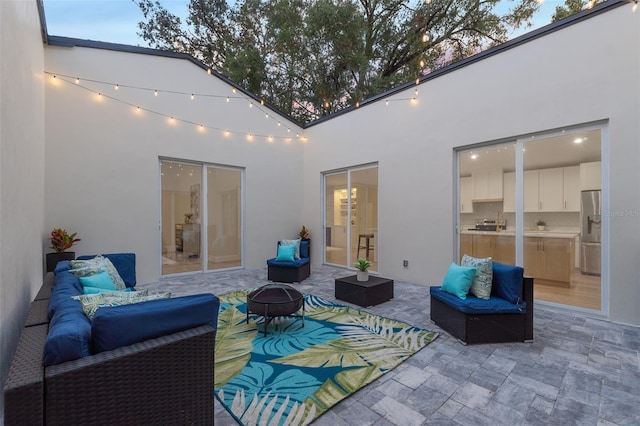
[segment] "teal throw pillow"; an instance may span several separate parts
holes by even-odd
[[[472,267],[466,267],[457,265],[452,262],[447,272],[441,287],[442,291],[444,291],[454,295],[462,299],[466,299],[468,293],[473,281],[473,279],[476,274],[477,269]]]
[[[294,261],[295,247],[294,245],[279,245],[278,247],[278,251],[276,259],[278,261]]]
[[[105,270],[97,274],[86,276],[82,276],[78,278],[83,287],[89,287],[102,289],[106,290],[115,291],[116,289],[115,285],[110,276]]]
[[[465,254],[462,259],[461,266],[470,267],[476,267],[477,272],[474,278],[470,289],[470,293],[481,299],[489,300],[491,293],[493,274],[493,263],[491,257],[485,258],[476,258]]]
[[[287,239],[284,239],[280,241],[280,245],[282,246],[286,246],[293,245],[295,246],[294,258],[297,259],[295,260],[300,259],[300,251],[301,239],[295,239],[291,240]]]

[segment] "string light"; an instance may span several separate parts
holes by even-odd
[[[264,100],[260,100],[260,103],[263,107],[265,103]]]
[[[78,78],[76,78],[75,83],[78,84],[80,83],[80,79]]]
[[[632,12],[636,12],[636,11],[638,8],[638,0],[634,0],[634,5],[632,7]]]
[[[229,103],[230,102],[230,98],[228,95],[226,98],[226,102]]]
[[[389,101],[387,98],[385,101],[385,105],[388,106],[389,106]]]
[[[249,108],[253,108],[253,102],[250,102],[249,104]]]
[[[154,96],[156,96],[157,98],[158,94],[158,90],[154,90]]]
[[[192,92],[190,99],[193,100],[195,99],[195,96]]]
[[[207,70],[207,74],[211,75],[212,71],[211,68],[208,68]]]
[[[117,83],[114,87],[114,90],[117,90],[115,91],[119,90],[119,86]]]
[[[429,40],[429,36],[426,32],[422,37],[422,41],[423,43],[427,43]]]

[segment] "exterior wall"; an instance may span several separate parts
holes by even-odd
[[[309,128],[304,164],[305,221],[318,229],[322,223],[321,172],[371,162],[379,161],[379,240],[377,244],[380,275],[427,285],[439,284],[448,266],[456,257],[454,252],[455,230],[454,174],[455,148],[590,122],[608,121],[608,146],[603,146],[604,182],[611,214],[605,218],[609,227],[609,270],[604,272],[603,279],[609,281],[610,319],[619,322],[640,325],[640,286],[636,283],[640,272],[640,247],[637,242],[639,228],[640,196],[637,184],[640,179],[640,95],[640,49],[640,13],[631,13],[631,5],[625,5],[426,82],[420,85],[417,101],[377,102]],[[389,99],[410,99],[414,94],[412,88]],[[315,239],[313,251],[322,254],[322,241]],[[403,268],[402,259],[409,259],[409,268]],[[607,37],[592,37],[606,32]]]
[[[0,242],[0,341],[0,383],[4,386],[11,360],[31,301],[42,284],[43,259],[41,245],[46,233],[44,229],[44,126],[43,46],[36,1],[0,1]],[[3,416],[3,395],[0,393],[0,424]]]
[[[302,141],[268,140],[257,135],[249,142],[245,135],[235,134],[225,138],[223,131],[209,128],[201,132],[196,125],[178,121],[171,124],[168,117],[148,112],[151,110],[194,123],[258,135],[287,135],[287,125],[295,135],[296,127],[282,119],[265,118],[266,109],[257,103],[249,109],[249,101],[235,98],[225,102],[226,95],[235,96],[229,85],[188,60],[83,47],[49,47],[45,51],[46,70],[59,76],[55,80],[48,74],[46,84],[46,221],[45,228],[60,227],[76,232],[82,240],[75,248],[78,254],[130,251],[137,253],[137,278],[140,283],[157,281],[161,272],[160,194],[159,157],[198,161],[245,168],[245,267],[250,268],[265,268],[279,238],[294,237],[301,225],[302,205]],[[161,90],[221,96],[211,97],[165,93]],[[155,88],[161,91],[157,97],[150,91],[125,86]],[[82,86],[104,93],[102,98]],[[70,83],[63,81],[63,75],[71,76]],[[137,113],[134,105],[148,110]],[[114,84],[99,84],[88,79]],[[80,83],[75,85],[75,77],[80,77]],[[121,89],[113,90],[116,82]]]

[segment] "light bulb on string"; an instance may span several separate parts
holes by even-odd
[[[116,90],[119,90],[119,85],[117,84],[115,84],[114,89],[114,90],[118,91]]]
[[[249,107],[249,108],[253,108],[253,102],[250,102]]]
[[[636,11],[638,8],[638,0],[635,0],[634,3],[634,5],[632,7],[632,12],[636,12]]]
[[[422,41],[423,43],[427,43],[429,40],[429,36],[426,32],[422,37]]]
[[[207,70],[207,74],[211,75],[212,71],[211,68],[208,68]]]
[[[195,96],[192,92],[190,99],[193,100],[195,99]]]
[[[264,100],[260,100],[260,103],[263,107],[265,103]]]
[[[389,100],[387,100],[389,99],[385,100],[385,105],[388,106],[389,106]]]
[[[425,61],[424,60],[420,60],[420,64],[419,62],[420,68],[424,68],[425,64]]]
[[[158,90],[154,90],[154,96],[156,96],[157,98],[158,94]]]
[[[75,81],[76,84],[79,84],[80,83],[80,79],[78,78],[76,78]]]
[[[267,113],[265,113],[265,119],[268,119],[269,118],[269,114]]]
[[[228,95],[226,98],[226,102],[229,103],[230,102],[230,98]]]
[[[279,127],[281,126],[281,122],[278,121],[277,124],[278,128]]]

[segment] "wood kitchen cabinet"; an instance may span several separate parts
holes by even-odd
[[[493,261],[511,265],[515,264],[515,240],[514,236],[500,235],[472,235],[472,253],[466,253],[478,258],[484,258],[491,257]]]
[[[524,237],[524,265],[525,275],[532,276],[536,279],[561,282],[569,286],[571,272],[573,268],[574,248],[574,238],[554,238],[532,237]]]
[[[466,254],[472,256],[473,254],[473,244],[472,239],[473,241],[472,235],[466,234],[461,234],[460,237],[460,261],[461,261],[464,254]]]

